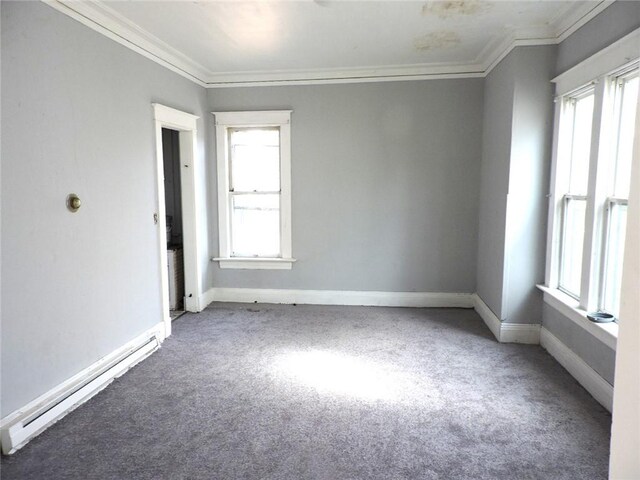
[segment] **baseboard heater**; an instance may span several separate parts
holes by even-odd
[[[145,335],[134,340],[67,381],[23,408],[3,419],[3,424],[0,428],[0,436],[3,454],[12,454],[47,428],[98,393],[126,371],[159,348],[161,340],[155,331],[151,336]]]

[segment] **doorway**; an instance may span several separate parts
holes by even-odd
[[[202,232],[197,226],[205,224],[205,219],[199,219],[205,208],[198,208],[197,202],[202,200],[203,194],[196,188],[200,183],[195,180],[202,180],[202,159],[197,156],[196,141],[197,134],[196,121],[199,117],[158,104],[153,104],[156,136],[156,157],[157,209],[153,216],[158,230],[159,271],[162,320],[165,326],[165,337],[171,335],[172,307],[176,311],[199,312],[203,305],[200,268],[198,259],[206,256],[203,250],[204,241],[198,240]],[[170,274],[175,277],[170,280]]]
[[[164,175],[165,223],[167,242],[166,246],[168,263],[169,308],[171,321],[175,320],[185,312],[184,305],[184,254],[182,230],[182,210],[180,172],[179,132],[168,128],[162,128],[163,161],[164,167]]]

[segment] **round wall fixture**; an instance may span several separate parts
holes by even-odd
[[[72,193],[67,196],[66,203],[68,209],[72,212],[77,212],[80,207],[81,207],[82,203],[80,199],[76,194]]]

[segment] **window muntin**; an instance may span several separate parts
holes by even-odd
[[[583,247],[585,231],[585,220],[589,171],[594,101],[595,96],[593,88],[587,88],[572,96],[565,98],[561,121],[566,126],[561,133],[562,153],[559,161],[568,164],[568,170],[563,189],[562,216],[560,242],[560,251],[558,283],[558,287],[563,291],[576,299],[580,299],[581,287]]]

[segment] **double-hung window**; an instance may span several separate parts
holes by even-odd
[[[605,180],[604,232],[602,262],[602,270],[599,297],[599,309],[617,316],[619,312],[623,257],[625,241],[627,213],[636,113],[638,99],[639,77],[638,67],[635,67],[612,78],[609,87],[612,103],[612,107],[609,112],[611,116],[610,149],[607,160],[610,168],[604,172],[609,175]]]
[[[214,112],[216,123],[218,190],[219,240],[220,256],[214,259],[224,268],[290,269],[294,260],[291,254],[291,196],[290,173],[290,111],[259,111],[255,112]]]
[[[585,218],[587,202],[590,153],[594,99],[594,89],[589,87],[562,99],[561,126],[559,141],[558,161],[561,166],[559,173],[559,188],[562,194],[559,273],[558,288],[576,299],[580,298],[584,233],[585,235]]]
[[[619,312],[624,249],[631,168],[639,85],[639,65],[636,61],[609,71],[572,90],[562,86],[566,91],[557,98],[555,145],[551,190],[549,243],[547,257],[547,288],[562,293],[556,298],[566,298],[566,303],[576,311],[603,311],[617,316]],[[574,81],[575,70],[558,82]]]

